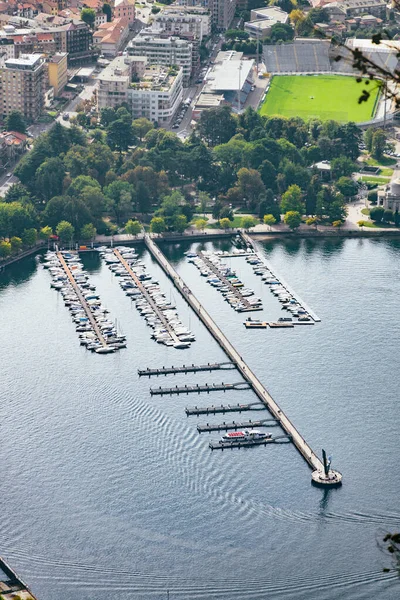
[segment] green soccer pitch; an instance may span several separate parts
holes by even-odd
[[[365,85],[366,78],[359,84],[354,77],[335,75],[312,75],[302,76],[274,76],[272,80],[264,102],[259,109],[260,114],[269,116],[276,115],[287,117],[298,116],[305,120],[316,118],[322,120],[332,119],[342,122],[352,121],[357,122],[367,121],[374,117],[380,92],[376,81],[371,81],[369,85]],[[358,104],[358,100],[364,88],[371,94],[367,102]]]

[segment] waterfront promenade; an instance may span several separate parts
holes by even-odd
[[[291,439],[293,443],[304,459],[314,472],[323,474],[324,468],[323,463],[302,436],[243,359],[235,348],[222,332],[182,279],[175,270],[149,235],[145,235],[144,240],[148,249],[163,269],[172,280],[175,286],[181,293],[231,360],[235,364],[245,380],[249,382],[254,391],[275,419],[279,421],[283,430]],[[336,475],[341,479],[340,474]]]

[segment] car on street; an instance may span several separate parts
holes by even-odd
[[[8,178],[12,177],[12,173],[10,172],[8,173],[7,173],[6,177]]]

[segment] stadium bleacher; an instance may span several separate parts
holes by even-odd
[[[263,49],[263,57],[267,72],[272,74],[293,73],[326,73],[330,72],[348,74],[359,74],[353,67],[353,56],[348,48],[333,46],[330,42],[325,40],[298,39],[293,42],[274,45],[265,45]],[[395,52],[390,52],[378,49],[373,51],[363,50],[363,54],[377,65],[393,72],[397,68],[398,60]],[[342,58],[338,61],[334,59],[338,56]]]

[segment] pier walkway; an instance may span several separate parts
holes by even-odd
[[[68,266],[61,252],[57,252],[57,256],[68,278],[70,283],[74,290],[96,334],[99,341],[103,347],[107,347],[107,342],[103,336],[101,331],[88,305]]]
[[[237,422],[233,421],[229,423],[224,422],[221,424],[213,424],[197,425],[197,429],[199,433],[219,431],[223,431],[243,429],[248,429],[255,428],[263,426],[274,426],[279,424],[279,422],[272,418],[268,419],[253,421],[252,420],[241,422]]]
[[[283,430],[291,439],[296,448],[310,467],[315,471],[323,473],[324,469],[323,463],[298,431],[293,424],[239,354],[235,348],[226,337],[219,328],[166,258],[148,234],[143,237],[148,249],[163,269],[170,277],[176,287],[181,293],[228,356],[231,361],[235,363],[245,380],[250,383],[254,391],[275,419],[279,420]]]
[[[260,256],[260,254],[256,244],[248,234],[241,230],[240,234],[243,240],[249,247],[253,248],[258,257],[260,258],[274,277],[279,281],[283,288],[285,288],[297,301],[308,313],[314,322],[321,322],[321,320],[309,306],[303,301],[277,272],[275,268],[269,262],[264,256]]]
[[[131,277],[146,300],[162,323],[165,328],[168,332],[175,344],[180,342],[180,341],[175,332],[165,317],[162,310],[159,308],[140,280],[134,272],[126,260],[125,260],[117,249],[114,249],[114,253]]]
[[[204,392],[209,393],[213,391],[243,390],[251,388],[251,384],[246,381],[242,382],[234,383],[208,384],[201,384],[178,386],[167,388],[150,388],[150,395],[164,395],[196,393]]]
[[[229,412],[238,412],[258,410],[265,410],[265,407],[260,405],[257,401],[257,403],[244,404],[212,406],[204,407],[197,407],[199,406],[189,407],[185,408],[186,415],[191,416],[195,415],[197,416],[202,415],[217,414]]]

